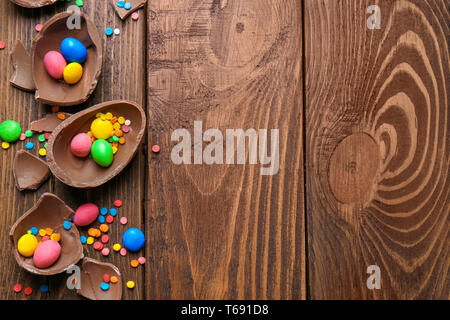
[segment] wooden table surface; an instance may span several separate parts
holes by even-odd
[[[183,1],[152,0],[139,13],[141,19],[121,21],[108,1],[88,0],[81,9],[95,21],[103,41],[104,62],[99,84],[90,99],[81,106],[66,108],[70,113],[107,100],[125,99],[137,102],[147,109],[148,121],[147,139],[130,165],[113,180],[95,190],[83,191],[67,187],[53,177],[34,192],[20,192],[15,188],[12,168],[15,151],[25,148],[21,141],[0,152],[0,299],[19,299],[25,295],[12,291],[16,282],[35,289],[29,299],[81,299],[76,293],[66,288],[66,274],[48,277],[34,276],[20,269],[14,259],[8,233],[13,223],[36,202],[42,192],[53,192],[74,209],[87,201],[110,208],[116,198],[125,202],[118,215],[128,217],[128,225],[144,229],[147,239],[145,250],[146,264],[133,270],[128,263],[139,253],[123,257],[113,252],[108,258],[86,245],[84,255],[117,265],[126,280],[136,281],[136,288],[122,290],[125,299],[450,299],[449,254],[449,86],[449,6],[446,0],[387,0],[380,2],[381,29],[367,29],[368,9],[373,0],[267,0],[251,1],[225,0]],[[202,121],[203,131],[210,129],[279,129],[279,172],[275,175],[260,175],[261,165],[173,164],[171,157],[173,131],[180,128],[193,132],[194,121]],[[13,72],[8,53],[19,38],[28,50],[36,33],[34,27],[70,5],[62,2],[42,9],[24,9],[4,0],[0,2],[0,38],[8,46],[0,52],[0,120],[15,119],[25,128],[52,109],[35,101],[33,95],[12,87],[8,81]],[[368,265],[380,267],[381,289],[373,291],[366,286]],[[113,241],[119,241],[125,228],[116,222],[109,233]],[[122,34],[108,38],[104,35],[105,27],[119,28]],[[40,284],[49,284],[49,293],[39,293]],[[161,146],[160,154],[150,152],[153,144]]]

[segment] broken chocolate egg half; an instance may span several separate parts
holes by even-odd
[[[19,191],[28,190],[37,190],[43,182],[44,182],[48,179],[50,175],[50,171],[47,163],[43,161],[34,155],[24,150],[21,150],[16,153],[14,161],[13,172],[14,177],[16,182],[16,186]]]
[[[130,162],[133,158],[142,142],[146,127],[146,118],[145,113],[141,106],[135,103],[121,100],[122,101],[112,101],[99,104],[75,114],[60,124],[53,132],[48,142],[47,149],[47,162],[52,172],[59,180],[68,185],[77,188],[93,188],[101,185],[109,181],[121,172]],[[131,121],[130,130],[126,135],[126,143],[119,146],[118,151],[114,156],[112,164],[108,167],[100,167],[91,157],[81,158],[77,157],[72,153],[70,145],[73,138],[80,133],[86,133],[90,131],[91,123],[95,120],[98,113],[107,113],[109,112],[118,117],[120,116]]]
[[[84,258],[81,270],[80,289],[77,290],[77,293],[86,298],[93,300],[120,300],[122,296],[122,278],[119,270],[114,264],[100,262],[90,258]],[[109,283],[109,290],[101,290],[101,284],[103,281],[103,277],[106,273],[109,277],[115,276],[119,280],[115,283]]]
[[[82,258],[83,250],[78,230],[71,222],[71,228],[67,231],[63,226],[64,221],[68,221],[74,213],[72,209],[65,204],[62,200],[55,195],[50,193],[44,193],[33,207],[15,222],[10,231],[10,238],[13,244],[13,254],[19,266],[34,274],[41,275],[52,275],[61,273],[65,271],[71,266],[77,263]],[[21,255],[17,249],[17,241],[33,227],[40,229],[51,228],[61,235],[60,243],[61,247],[61,253],[58,259],[54,264],[47,268],[42,269],[35,266],[33,262],[33,257],[28,258]]]
[[[67,106],[77,105],[86,101],[95,89],[101,72],[102,62],[102,43],[95,24],[83,13],[65,12],[56,15],[44,24],[42,29],[33,41],[31,50],[32,70],[33,79],[36,86],[35,96],[37,100],[50,105]],[[81,80],[77,83],[73,85],[69,85],[62,80],[53,79],[48,73],[44,66],[44,56],[50,51],[55,51],[60,52],[60,46],[62,41],[69,37],[80,40],[87,49],[87,60],[82,64],[83,70],[83,74]],[[78,30],[77,19],[80,23]]]
[[[37,8],[53,4],[57,2],[59,0],[11,0],[11,2],[12,2],[23,7],[32,8]]]

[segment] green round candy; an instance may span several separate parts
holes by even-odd
[[[97,164],[103,167],[109,167],[111,164],[113,160],[113,151],[111,146],[107,141],[102,139],[98,139],[92,144],[91,151],[92,157]]]
[[[112,137],[113,141],[114,142],[118,142],[119,141],[119,137],[118,136],[114,136]]]
[[[25,136],[29,138],[33,136],[33,131],[29,130],[28,130],[25,132]]]
[[[21,134],[22,130],[19,124],[15,121],[11,120],[8,120],[3,122],[0,126],[0,137],[3,141],[10,142],[14,142],[19,139],[19,138]]]

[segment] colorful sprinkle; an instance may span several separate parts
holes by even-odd
[[[39,141],[41,142],[45,142],[46,138],[45,140],[45,135],[44,134],[40,134],[38,138]]]
[[[52,135],[48,132],[44,133],[44,138],[47,140],[49,140],[51,136]]]
[[[114,206],[119,207],[121,207],[123,204],[124,203],[120,200],[116,200],[113,202]]]
[[[122,217],[120,220],[120,223],[123,225],[127,224],[128,221],[126,217]]]
[[[131,260],[130,265],[134,268],[138,267],[139,265],[139,264],[138,260]]]
[[[117,243],[113,245],[113,250],[117,252],[120,251],[121,247],[121,245]]]
[[[139,264],[143,265],[144,264],[146,263],[146,258],[144,257],[139,257],[138,260]]]
[[[36,24],[35,26],[35,30],[38,32],[40,32],[42,29],[43,25],[41,24]]]
[[[22,290],[22,285],[20,284],[15,284],[13,288],[13,289],[16,293],[20,293]]]
[[[58,242],[61,240],[61,235],[58,233],[53,233],[50,237],[50,239]]]
[[[71,223],[68,221],[64,221],[63,226],[65,230],[70,230],[71,228]]]
[[[110,281],[112,283],[117,283],[118,282],[118,278],[115,276],[111,276]]]
[[[116,28],[114,30],[114,34],[117,35],[121,34],[120,33],[120,29]]]
[[[40,286],[40,290],[42,293],[46,293],[50,290],[49,289],[48,285],[45,284]]]
[[[26,133],[21,133],[19,137],[20,142],[21,141],[23,141],[27,138],[25,134]]]
[[[108,256],[110,253],[110,249],[108,248],[103,248],[101,252],[103,256]]]
[[[101,208],[100,211],[101,215],[106,215],[108,213],[108,209],[106,208]]]
[[[101,215],[100,215],[97,220],[98,220],[99,223],[103,224],[105,221],[105,217]]]
[[[160,151],[160,146],[158,145],[153,145],[152,148],[152,152],[157,153],[161,152]]]
[[[121,0],[117,2],[117,7],[122,8],[124,7],[125,3],[126,2]]]
[[[88,245],[92,245],[94,242],[94,238],[92,237],[88,237],[86,242]]]
[[[100,231],[104,233],[108,232],[109,228],[110,227],[106,224],[101,224],[99,227]]]
[[[131,16],[132,20],[137,21],[139,18],[139,13],[137,12],[133,12]]]
[[[3,149],[7,150],[10,146],[11,145],[7,142],[2,142],[2,145],[1,145]]]
[[[27,295],[31,295],[33,291],[34,290],[30,287],[28,287],[24,289],[24,294]]]
[[[34,146],[35,145],[31,142],[27,142],[29,143],[26,143],[25,148],[28,150],[32,150]]]
[[[105,33],[107,36],[111,36],[113,33],[114,32],[112,28],[106,28],[105,31]]]
[[[34,134],[33,131],[29,130],[27,130],[26,132],[25,130],[25,135],[27,138],[31,138],[33,135]]]
[[[38,152],[39,154],[39,155],[43,157],[46,156],[47,152],[45,148],[41,148],[41,150],[40,148]]]
[[[99,251],[103,249],[103,244],[101,242],[97,241],[96,241],[93,246],[94,248],[94,249]]]
[[[114,217],[110,215],[109,214],[106,218],[106,222],[110,224],[114,221]]]
[[[37,229],[39,228],[33,227],[30,228],[31,234],[36,235],[37,235],[39,230]]]
[[[4,41],[0,41],[0,50],[2,50],[6,47],[6,43]]]
[[[130,10],[132,7],[131,3],[127,2],[126,2],[124,6],[125,11],[126,10]]]
[[[132,289],[135,287],[135,283],[132,281],[128,281],[127,284],[127,288]]]
[[[65,120],[66,119],[66,115],[63,113],[58,113],[57,116],[57,118],[61,120]]]
[[[83,0],[76,0],[75,3],[78,7],[82,7],[84,4]]]
[[[102,282],[100,286],[103,291],[105,291],[109,290],[110,286],[108,283],[104,282]]]
[[[88,241],[87,240],[86,236],[80,236],[80,241],[83,245],[84,244]]]
[[[127,250],[125,248],[121,248],[120,251],[120,255],[125,256],[127,254]]]
[[[113,208],[111,208],[109,212],[110,212],[111,216],[115,217],[117,214],[117,209]]]
[[[102,278],[103,282],[108,283],[109,283],[111,278],[109,274],[104,274]]]
[[[105,244],[108,243],[109,239],[109,236],[107,235],[103,235],[101,238],[101,242]]]
[[[39,231],[39,235],[42,237],[44,237],[46,235],[46,231],[44,229],[40,229]]]

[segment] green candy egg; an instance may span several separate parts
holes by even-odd
[[[3,122],[0,126],[0,137],[3,141],[10,142],[14,142],[19,139],[19,138],[21,134],[22,130],[19,124],[15,121],[11,120],[8,120]]]
[[[111,146],[107,141],[102,139],[97,139],[92,145],[91,149],[91,153],[92,157],[97,164],[103,167],[109,167],[111,164],[113,160],[113,151]]]

